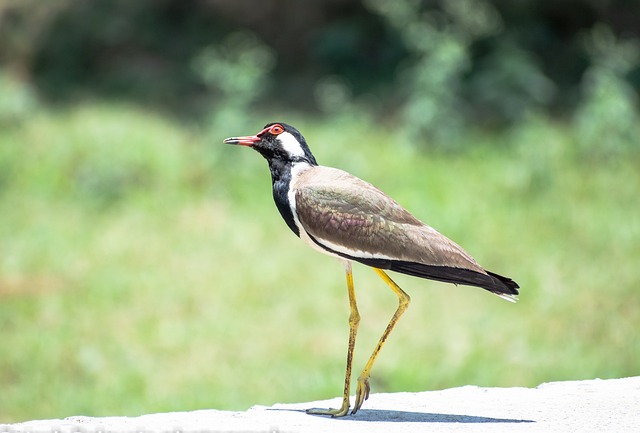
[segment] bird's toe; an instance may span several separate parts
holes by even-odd
[[[360,409],[364,401],[369,398],[370,391],[369,376],[362,376],[358,378],[356,392],[356,396],[355,400],[354,407],[351,413],[354,414]]]

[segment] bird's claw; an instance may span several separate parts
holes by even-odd
[[[343,417],[349,413],[350,404],[348,395],[345,395],[343,399],[342,405],[340,408],[332,409],[325,409],[313,408],[306,410],[306,414],[317,415],[321,415],[335,417]]]
[[[370,391],[369,376],[360,376],[357,381],[357,386],[356,391],[355,402],[354,407],[351,414],[355,414],[362,406],[363,402],[369,398]]]
[[[357,385],[355,399],[355,403],[351,413],[353,416],[361,408],[364,401],[369,398],[370,392],[369,376],[360,376],[357,381]],[[348,397],[346,395],[341,408],[333,409],[324,409],[314,408],[306,410],[306,414],[317,415],[322,415],[334,417],[342,417],[349,414],[350,405]]]

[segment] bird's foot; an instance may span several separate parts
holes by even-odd
[[[348,414],[349,410],[349,402],[347,398],[343,403],[342,408],[332,409],[326,409],[314,408],[306,410],[306,414],[317,415],[322,415],[334,417],[342,417]]]
[[[361,375],[357,381],[356,395],[354,407],[351,414],[355,414],[361,407],[364,401],[368,399],[370,392],[369,375]]]

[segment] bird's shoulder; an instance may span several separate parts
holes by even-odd
[[[321,166],[314,166],[300,172],[292,181],[292,188],[295,194],[296,204],[300,211],[304,212],[343,213],[365,217],[373,216],[398,223],[421,225],[423,224],[399,204],[375,186],[345,171],[336,168]]]

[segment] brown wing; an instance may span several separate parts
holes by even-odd
[[[422,263],[426,265],[447,266],[468,269],[483,273],[484,271],[461,247],[432,228],[421,222],[380,190],[356,177],[340,170],[323,167],[315,167],[303,174],[294,187],[298,217],[305,230],[319,241],[338,245],[351,252],[354,256],[367,258],[384,257],[402,261]]]
[[[429,279],[481,287],[498,294],[517,294],[517,284],[509,279],[486,271],[467,253],[457,244],[413,216],[396,202],[374,186],[341,170],[319,166],[306,171],[297,178],[292,186],[295,192],[296,209],[300,223],[313,238],[324,247],[342,256],[368,265]]]

